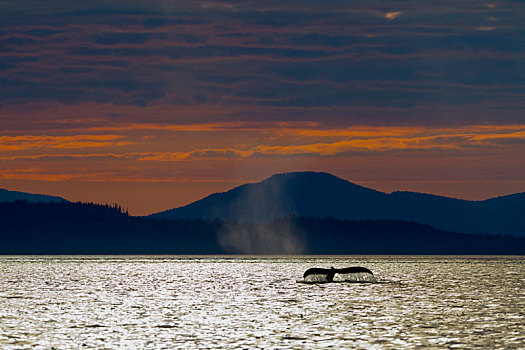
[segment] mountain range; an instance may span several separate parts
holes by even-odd
[[[213,194],[185,206],[153,214],[149,218],[174,220],[185,219],[215,219],[239,222],[267,222],[291,215],[302,217],[332,218],[342,220],[371,220],[384,219],[410,221],[433,226],[438,229],[453,232],[483,234],[508,234],[525,237],[525,192],[478,201],[473,201],[421,193],[402,191],[386,193],[360,186],[330,174],[321,172],[294,172],[275,175],[258,183],[242,185],[226,192]]]
[[[186,206],[144,217],[131,216],[118,205],[70,202],[60,197],[38,195],[6,190],[0,191],[0,254],[442,254],[525,254],[524,220],[521,216],[524,208],[524,194],[518,194],[481,201],[468,201],[413,192],[394,192],[389,194],[360,186],[326,173],[301,172],[275,175],[259,183],[243,185],[226,192],[214,194]]]

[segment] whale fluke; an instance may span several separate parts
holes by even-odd
[[[332,268],[328,269],[322,268],[311,268],[305,271],[304,275],[303,273],[303,278],[305,278],[310,275],[316,274],[317,275],[331,275],[337,273],[341,274],[356,273],[368,273],[372,275],[373,275],[372,271],[366,268],[357,266],[355,267],[350,267],[339,269]]]
[[[356,274],[357,281],[375,281],[372,271],[366,268],[358,266],[350,267],[338,269],[331,267],[330,269],[322,268],[310,268],[304,272],[303,277],[306,280],[308,276],[312,276],[315,280],[319,281],[320,278],[326,282],[332,282],[336,274],[344,275],[351,274]],[[369,274],[368,278],[360,274]]]

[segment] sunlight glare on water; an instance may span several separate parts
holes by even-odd
[[[360,256],[338,257],[220,257],[103,256],[97,257],[0,257],[0,349],[38,348],[204,348],[322,348],[326,347],[394,349],[405,348],[524,348],[525,341],[525,257],[410,257]],[[308,267],[331,267],[363,266],[373,270],[377,283],[332,283],[314,284],[296,283]]]

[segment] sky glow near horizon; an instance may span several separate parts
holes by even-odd
[[[525,191],[525,14],[525,3],[518,1],[407,2],[357,1],[89,1],[22,1],[0,3],[0,188],[60,195],[72,200],[119,203],[137,215],[175,207],[246,182],[259,181],[277,172],[312,170],[330,172],[347,180],[385,191],[406,189],[472,199]]]

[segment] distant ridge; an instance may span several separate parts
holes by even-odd
[[[471,201],[415,192],[399,191],[389,194],[357,185],[328,173],[320,172],[294,172],[274,175],[258,183],[246,184],[222,193],[216,193],[185,206],[150,215],[153,219],[195,219],[204,218],[246,222],[266,222],[290,215],[302,217],[329,217],[341,220],[354,220],[387,219],[411,221],[433,226],[441,230],[466,233],[510,234],[525,237],[525,193],[521,193],[493,198],[483,201]]]
[[[0,188],[0,202],[11,202],[19,200],[26,201],[34,203],[42,202],[46,203],[59,202],[68,201],[62,197],[46,195],[29,193],[23,192],[6,190]]]

